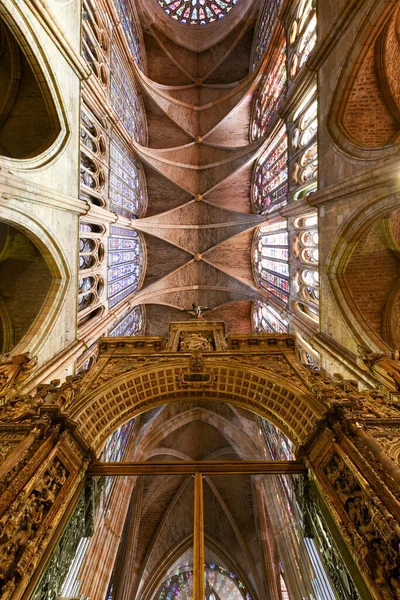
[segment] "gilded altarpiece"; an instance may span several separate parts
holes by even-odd
[[[358,391],[356,382],[333,378],[304,366],[296,358],[294,337],[282,334],[239,335],[225,338],[223,324],[199,320],[172,324],[169,341],[162,337],[104,338],[100,341],[98,362],[90,369],[61,383],[57,381],[42,385],[29,395],[11,389],[8,401],[0,410],[0,434],[3,464],[0,468],[0,598],[15,600],[34,590],[40,578],[44,565],[61,534],[60,523],[72,513],[84,481],[87,468],[94,460],[108,435],[120,425],[144,411],[168,402],[199,399],[229,402],[271,421],[293,441],[297,459],[303,460],[373,598],[386,600],[399,599],[399,572],[400,506],[398,498],[400,470],[396,459],[398,455],[399,403],[396,396],[375,390]]]

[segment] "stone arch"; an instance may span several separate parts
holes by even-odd
[[[39,41],[31,24],[33,15],[24,4],[16,6],[11,0],[5,0],[0,8],[0,26],[2,30],[2,49],[0,53],[0,80],[6,92],[0,106],[0,149],[2,161],[16,169],[21,170],[37,168],[46,165],[63,150],[69,138],[69,129],[66,115],[55,79]]]
[[[398,221],[398,196],[395,194],[374,199],[371,203],[363,206],[338,234],[337,241],[328,260],[327,278],[341,314],[360,344],[367,344],[376,352],[389,351],[393,350],[392,346],[400,341],[392,320],[397,311],[400,271],[400,253],[397,249],[393,238],[388,229],[388,221],[395,217]],[[379,268],[380,261],[385,264],[385,270]],[[371,263],[377,268],[371,270]],[[362,275],[362,268],[366,269]]]
[[[235,362],[222,361],[221,358],[208,362],[204,374],[208,380],[206,384],[186,383],[185,376],[190,366],[190,359],[188,357],[155,362],[150,366],[141,368],[119,375],[111,376],[111,379],[93,392],[76,400],[69,409],[69,416],[77,423],[80,433],[95,450],[102,446],[106,437],[122,424],[141,413],[160,405],[170,402],[199,399],[209,401],[227,402],[254,413],[272,422],[298,447],[307,440],[317,423],[324,415],[325,405],[303,389],[275,375],[271,372]]]
[[[154,433],[150,430],[142,439],[138,438],[138,446],[141,445],[141,454],[140,459],[147,459],[147,457],[153,456],[153,452],[157,445],[170,434],[190,423],[194,421],[201,421],[210,425],[218,429],[233,450],[243,458],[251,460],[257,452],[257,448],[246,433],[224,416],[217,414],[206,408],[195,407],[169,418],[167,422],[163,423],[163,427],[156,426]],[[138,456],[135,460],[139,460]]]
[[[394,152],[400,138],[400,98],[398,92],[398,62],[400,55],[400,37],[398,33],[400,21],[400,12],[396,3],[376,2],[372,10],[361,23],[353,44],[348,54],[338,79],[327,120],[327,128],[338,148],[347,154],[367,160],[377,160]]]
[[[13,354],[31,352],[34,356],[40,351],[56,321],[59,312],[65,300],[71,276],[67,261],[61,250],[42,223],[34,219],[21,210],[1,205],[1,224],[6,228],[10,228],[11,233],[16,235],[17,239],[10,243],[8,250],[4,246],[1,250],[9,253],[3,255],[3,261],[7,262],[7,259],[18,259],[18,251],[31,251],[39,260],[43,272],[47,273],[46,284],[44,292],[34,311],[30,311],[30,316],[29,320],[22,329],[23,333],[13,340],[9,329],[7,335],[8,348],[3,347],[5,352],[12,350]],[[15,290],[19,280],[16,276],[15,265],[9,276],[13,279]],[[14,309],[8,312],[8,327],[12,329],[12,314]],[[24,272],[20,272],[21,279],[20,284],[24,285]],[[31,269],[36,270],[37,263],[32,262]],[[33,279],[29,284],[34,285],[34,272],[32,272]],[[18,297],[15,309],[18,310]],[[23,288],[19,291],[23,293]]]

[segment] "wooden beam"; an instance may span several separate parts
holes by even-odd
[[[88,470],[88,476],[127,476],[150,475],[184,475],[200,473],[207,475],[217,474],[221,475],[228,474],[247,474],[251,475],[260,474],[272,475],[281,474],[297,474],[306,473],[307,470],[303,463],[298,461],[193,461],[189,462],[171,461],[163,462],[119,462],[114,463],[96,462],[91,465]]]
[[[194,480],[194,534],[193,557],[193,600],[204,600],[204,519],[203,496],[203,476],[200,472],[196,472]]]

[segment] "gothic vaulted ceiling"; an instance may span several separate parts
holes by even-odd
[[[175,22],[156,3],[142,2],[141,16],[147,59],[147,74],[137,70],[145,105],[148,129],[148,146],[135,143],[135,148],[145,167],[148,197],[148,209],[145,217],[135,221],[135,227],[145,236],[147,251],[147,270],[143,286],[136,296],[137,303],[147,304],[148,334],[166,334],[169,321],[190,318],[184,311],[194,303],[211,308],[206,318],[226,320],[228,331],[230,322],[240,314],[241,332],[251,332],[251,302],[263,298],[263,292],[256,286],[252,270],[251,251],[254,230],[265,218],[252,213],[250,198],[251,179],[254,163],[262,150],[262,142],[249,142],[249,128],[253,97],[260,82],[260,70],[250,71],[250,61],[258,3],[242,0],[223,18],[204,27],[195,28]]]

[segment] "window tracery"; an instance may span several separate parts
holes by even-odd
[[[318,166],[317,136],[318,118],[317,87],[315,83],[305,96],[294,113],[290,130],[291,180],[292,185],[293,197],[296,200],[315,191],[317,186]]]
[[[223,17],[237,4],[238,0],[193,0],[189,3],[185,0],[158,0],[159,5],[163,8],[164,12],[180,23],[194,25],[206,25]]]
[[[204,572],[205,580],[205,600],[217,600],[217,598],[223,600],[251,600],[251,596],[247,591],[244,584],[235,572],[215,563],[206,563]],[[154,597],[158,600],[191,600],[193,593],[193,571],[191,567],[186,566],[175,569],[161,586]]]
[[[84,103],[81,113],[81,131],[80,135],[81,145],[80,176],[81,189],[80,193],[80,197],[92,204],[100,206],[106,206],[107,188],[107,136],[103,128],[100,123]]]
[[[142,71],[144,70],[143,57],[140,45],[140,36],[133,9],[130,0],[114,0],[114,5],[121,21],[122,27],[129,47],[134,58],[135,62]]]
[[[287,204],[288,187],[287,148],[287,138],[285,126],[282,126],[273,137],[270,143],[256,165],[253,178],[252,193],[252,200],[254,212],[258,214],[267,214]]]
[[[297,259],[298,265],[293,277],[293,287],[298,297],[301,301],[298,305],[299,310],[308,317],[318,321],[319,287],[318,258],[318,216],[315,214],[294,220],[294,225],[295,233],[292,238],[291,243],[293,256]]]
[[[103,226],[98,226],[85,222],[81,222],[80,227],[79,250],[79,259],[78,304],[79,324],[80,326],[86,322],[88,316],[92,318],[97,315],[97,308],[102,298],[104,290],[104,280],[101,271],[104,258],[104,247],[101,240],[104,230]]]
[[[134,80],[133,75],[130,76],[130,67],[123,57],[121,52],[115,43],[111,50],[111,104],[121,121],[121,122],[133,140],[141,144],[145,143],[145,118],[142,105]]]
[[[116,337],[140,335],[144,335],[145,318],[143,306],[138,305],[127,311],[109,331],[108,335],[111,337]]]
[[[253,140],[259,139],[267,134],[269,125],[276,114],[280,104],[286,92],[287,86],[286,63],[286,42],[283,32],[282,32],[277,53],[272,69],[267,73],[259,93],[255,101],[253,112],[253,117],[252,134]]]
[[[107,87],[109,79],[109,68],[108,59],[110,43],[109,28],[104,21],[105,18],[104,13],[94,9],[92,2],[89,0],[84,0],[82,11],[82,54],[100,84],[103,88]]]
[[[316,9],[316,0],[300,0],[295,14],[289,29],[289,78],[293,80],[307,60],[316,43],[316,28],[317,24]]]
[[[111,227],[111,237],[109,238],[108,259],[108,286],[109,308],[113,307],[129,295],[138,289],[141,278],[145,260],[144,253],[144,244],[138,232],[131,230],[115,227]]]
[[[110,208],[115,212],[129,218],[136,218],[144,216],[146,208],[146,204],[145,181],[142,168],[138,160],[134,157],[133,153],[128,151],[114,136],[110,144],[110,181],[109,186]]]
[[[254,70],[263,57],[268,47],[276,21],[277,14],[282,3],[282,0],[268,0],[264,7],[259,21],[257,35],[257,42],[254,54],[253,63],[253,68]]]
[[[269,304],[260,301],[256,301],[253,306],[253,313],[252,317],[253,325],[253,329],[255,333],[262,333],[266,332],[271,333],[287,333],[288,329],[288,321],[273,307]]]
[[[253,258],[258,282],[261,287],[275,296],[285,303],[288,303],[289,289],[289,241],[286,219],[261,226],[256,233],[253,246]]]

